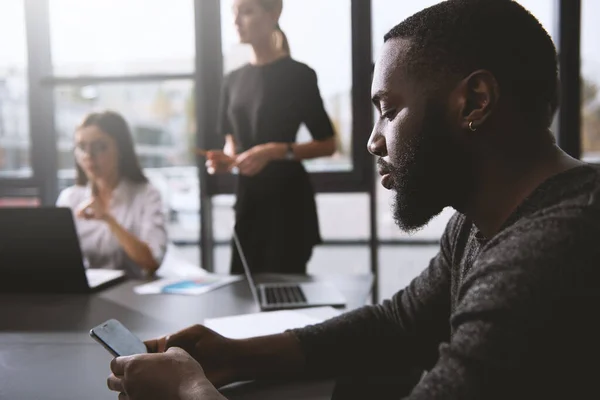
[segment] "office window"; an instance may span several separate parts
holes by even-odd
[[[600,3],[593,0],[582,0],[581,50],[582,70],[581,74],[582,80],[582,102],[581,106],[582,110],[582,158],[588,161],[598,163],[600,161],[600,50],[598,47],[598,39],[600,36],[600,27],[597,22],[597,17],[600,12]]]
[[[198,240],[199,189],[197,169],[194,156],[191,150],[195,141],[195,124],[193,102],[193,82],[186,80],[173,80],[164,82],[116,84],[111,83],[83,86],[56,86],[55,91],[56,112],[55,117],[59,166],[59,189],[73,184],[75,175],[73,149],[74,130],[88,112],[110,109],[121,113],[129,123],[141,164],[150,180],[161,192],[165,208],[170,218],[169,231],[171,240]]]
[[[366,241],[369,237],[369,199],[367,194],[347,193],[340,194],[318,193],[316,197],[316,201],[321,235],[324,241]],[[364,245],[336,247],[328,245],[315,247],[308,269],[309,273],[367,273],[369,269],[369,259],[368,246]],[[235,203],[235,195],[219,195],[212,197],[214,239],[219,244],[225,244],[225,248],[220,245],[215,253],[215,269],[226,274],[229,270],[230,257],[229,250],[229,241],[232,237],[235,215],[233,207]]]
[[[313,249],[313,254],[307,265],[307,273],[311,275],[344,274],[366,274],[370,273],[370,255],[368,245],[346,246],[327,246],[318,246]],[[221,274],[227,274],[230,272],[231,250],[229,242],[216,246],[214,250],[214,272]],[[178,252],[184,257],[192,262],[197,262],[199,256],[197,248],[188,247],[178,248]],[[399,287],[393,283],[399,280],[393,275],[391,275],[393,282],[388,281],[379,285],[385,288],[393,288],[397,291]],[[408,273],[412,273],[414,269],[408,271]],[[408,274],[401,274],[403,277]],[[397,269],[398,265],[393,266]],[[389,293],[391,289],[385,292]]]
[[[163,0],[50,0],[50,27],[54,74],[59,76],[148,74],[153,73],[192,73],[194,66],[194,7],[193,0],[179,0],[175,1]]]
[[[307,168],[312,172],[331,171],[352,171],[352,81],[351,4],[350,0],[285,0],[280,24],[288,38],[293,58],[308,65],[316,71],[320,90],[329,116],[333,123],[337,135],[338,151],[333,157],[306,161]],[[224,63],[224,72],[227,73],[241,66],[250,60],[251,51],[249,47],[239,44],[231,9],[233,1],[229,0],[221,0],[222,36]],[[310,135],[305,127],[301,127],[298,138],[300,142],[310,140]]]
[[[355,193],[334,194],[330,193],[319,193],[315,195],[321,234],[324,240],[367,240],[369,236],[369,199],[367,194]],[[214,233],[216,241],[226,241],[230,239],[233,232],[235,195],[219,195],[212,198],[214,222]]]
[[[372,0],[373,45],[374,61],[379,57],[383,44],[383,36],[396,25],[409,16],[423,9],[440,2],[433,0],[420,0],[409,2],[393,0]],[[391,211],[392,194],[378,184],[378,234],[381,239],[428,240],[438,240],[454,210],[448,208],[435,218],[423,229],[411,235],[401,232],[394,222]],[[520,3],[539,19],[541,23],[550,34],[554,34],[554,0],[521,0]]]
[[[418,0],[409,2],[405,1],[387,0],[372,0],[372,16],[374,60],[377,60],[383,45],[383,37],[389,30],[409,16],[426,8],[441,2],[436,0]],[[517,0],[517,2],[530,11],[541,23],[548,32],[553,36],[555,35],[554,10],[554,0]]]
[[[439,246],[435,245],[427,245],[425,246],[381,246],[379,250],[379,300],[389,299],[400,290],[404,288],[428,266],[431,259],[436,255],[439,250]]]
[[[0,1],[0,178],[5,177],[15,178],[28,177],[32,175],[30,159],[30,148],[28,104],[27,58],[24,11],[24,4],[22,0]]]
[[[366,240],[370,238],[369,197],[367,194],[359,193],[343,193],[337,194],[325,193],[321,193],[316,196],[317,209],[319,217],[320,228],[321,234],[324,240]]]
[[[558,30],[556,24],[556,0],[518,0],[518,2],[531,12],[540,22],[545,29],[550,35],[556,46],[558,42],[558,36],[557,38]],[[558,131],[558,116],[559,112],[557,111],[550,129],[556,137]]]
[[[439,1],[433,0],[401,1],[391,0],[371,0],[372,6],[372,32],[374,60],[376,61],[379,57],[384,43],[384,37],[387,32],[399,23],[411,15],[435,4],[439,3]]]
[[[537,18],[544,28],[550,35],[556,44],[557,39],[556,35],[557,33],[555,17],[556,15],[555,0],[516,0],[533,15]]]

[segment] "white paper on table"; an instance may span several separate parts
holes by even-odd
[[[134,287],[134,292],[141,295],[150,294],[170,294],[193,295],[199,295],[210,291],[231,283],[242,279],[242,276],[222,276],[207,273],[200,277],[188,278],[169,278],[161,279]]]
[[[210,273],[196,264],[189,262],[174,245],[169,244],[166,254],[161,266],[157,272],[158,280],[134,287],[134,292],[141,295],[152,294],[170,294],[193,295],[200,295],[244,278],[241,276],[221,275]]]
[[[202,277],[210,273],[198,265],[187,260],[176,246],[169,244],[164,258],[161,265],[156,274],[160,278],[181,278]]]
[[[301,328],[309,325],[316,324],[333,317],[339,315],[339,311],[331,307],[320,307],[295,310],[287,310],[263,312],[229,317],[206,319],[204,322],[205,326],[228,338],[239,339],[280,333],[288,329]]]

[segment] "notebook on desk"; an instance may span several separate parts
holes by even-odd
[[[125,275],[123,271],[113,270],[85,269],[84,262],[71,210],[67,208],[42,207],[44,208],[10,208],[0,209],[0,293],[86,293],[107,287],[124,279]]]
[[[346,305],[346,300],[336,287],[326,282],[317,282],[297,283],[283,282],[256,284],[251,271],[251,267],[248,263],[243,248],[236,231],[234,227],[233,238],[242,263],[245,275],[249,284],[255,302],[259,305],[260,309],[264,311],[326,306],[342,307]]]

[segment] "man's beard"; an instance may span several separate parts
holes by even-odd
[[[467,193],[466,186],[469,171],[467,159],[464,153],[451,138],[451,129],[445,124],[444,114],[440,107],[430,103],[426,110],[420,131],[414,137],[404,140],[399,149],[387,149],[391,152],[397,151],[402,153],[395,154],[396,165],[388,164],[380,160],[389,171],[392,177],[395,194],[393,209],[393,213],[396,224],[404,231],[413,232],[425,226],[433,217],[437,215],[447,206],[456,206],[455,202],[461,202]]]

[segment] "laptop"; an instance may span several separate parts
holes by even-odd
[[[95,269],[86,270],[71,210],[67,208],[42,207],[40,208],[0,208],[0,293],[87,293],[105,288],[123,280],[125,276],[124,271]]]
[[[233,238],[242,263],[245,274],[255,301],[262,311],[289,309],[326,306],[342,307],[346,305],[346,300],[336,287],[328,283],[324,282],[291,283],[287,282],[256,284],[254,280],[243,249],[238,236],[234,228]]]

